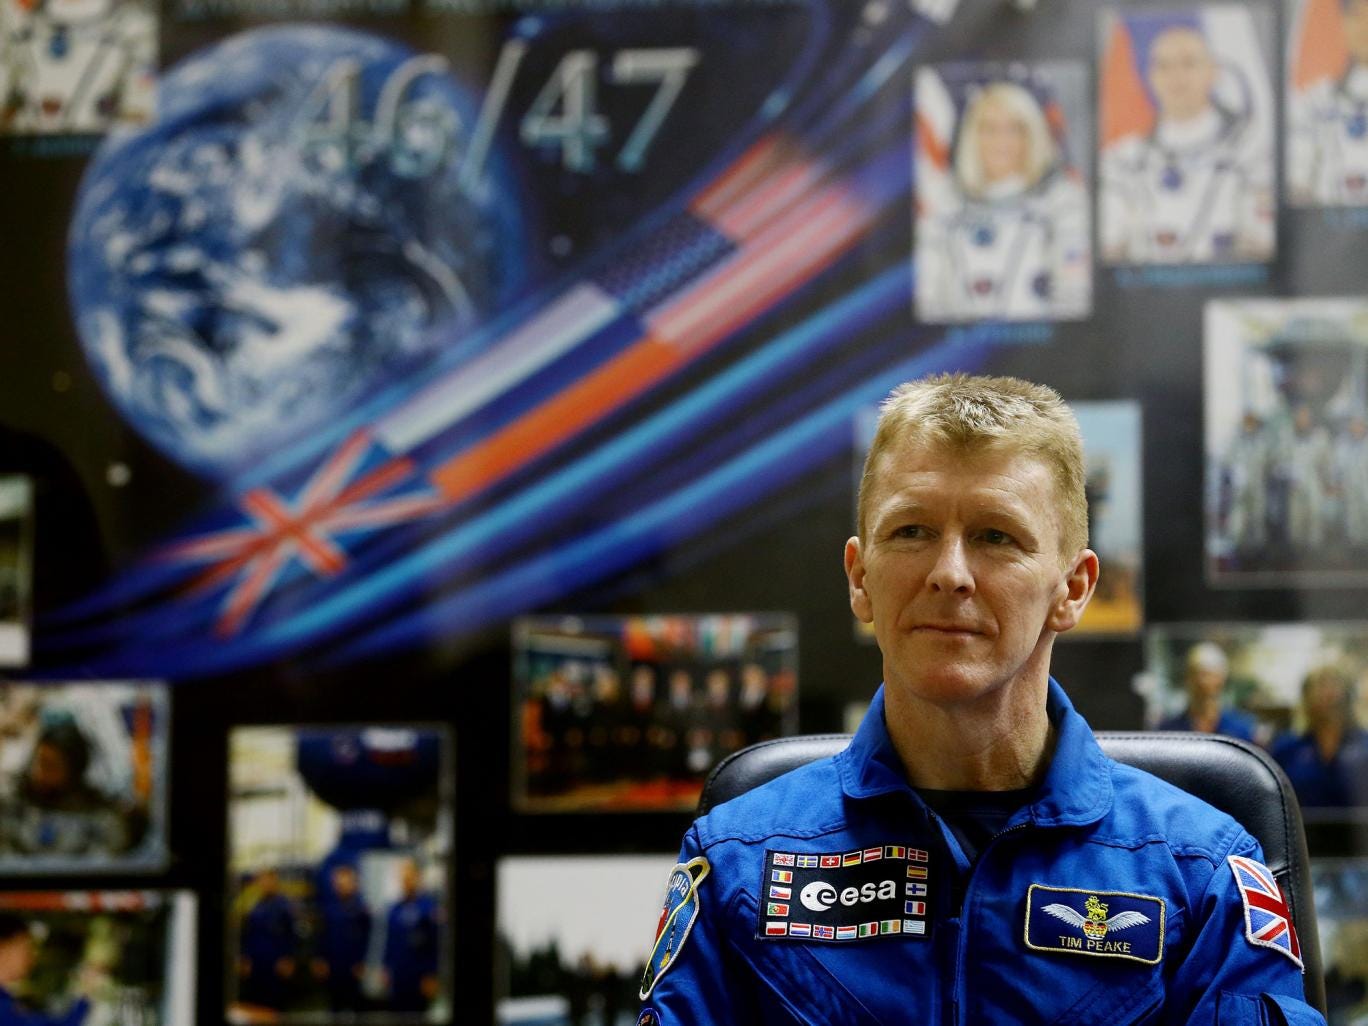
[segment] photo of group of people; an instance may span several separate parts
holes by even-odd
[[[1070,321],[1092,313],[1092,191],[1089,170],[1095,149],[1099,259],[1109,265],[1244,263],[1268,261],[1276,254],[1277,140],[1284,141],[1287,201],[1296,206],[1368,206],[1368,0],[1300,0],[1291,11],[1281,132],[1273,69],[1277,63],[1274,8],[1269,4],[1219,3],[1192,6],[1108,8],[1098,14],[1096,144],[1085,66],[1077,62],[951,63],[924,66],[915,73],[916,269],[916,316],[929,323],[981,319]]]
[[[442,727],[260,727],[235,729],[230,738],[229,851],[230,888],[229,949],[233,954],[227,1015],[232,1022],[436,1022],[448,1018],[452,1004],[448,893],[453,824],[449,743]]]
[[[28,663],[30,647],[30,613],[33,566],[33,491],[31,479],[20,475],[0,475],[0,667],[20,667]]]
[[[514,624],[515,694],[514,805],[524,811],[684,810],[694,806],[707,773],[723,756],[755,742],[793,732],[797,728],[796,619],[785,614],[716,614],[636,617],[526,618]]]
[[[1205,332],[1205,413],[1206,417],[1208,561],[1213,583],[1237,585],[1303,578],[1322,584],[1350,585],[1368,583],[1368,304],[1358,300],[1244,300],[1212,302],[1207,306]]]
[[[196,898],[189,892],[126,891],[0,892],[0,1022],[38,1026],[51,1023],[66,1026],[177,1026],[194,1021]]]
[[[496,1021],[502,1026],[631,1026],[637,1022],[638,994],[651,939],[653,911],[661,906],[662,886],[675,862],[673,854],[651,855],[544,856],[506,857],[498,865],[496,980]]]
[[[1220,733],[1264,746],[1285,771],[1310,819],[1368,806],[1368,623],[1332,623],[1262,624],[1155,625],[1147,632],[1145,670],[1134,683],[1146,702],[1146,726],[1153,729]]]
[[[169,709],[166,686],[157,684],[108,682],[96,684],[0,684],[0,870],[23,874],[66,872],[144,871],[159,869],[166,863],[166,774]]]
[[[102,133],[117,126],[150,122],[155,110],[158,34],[156,8],[142,0],[4,0],[0,5],[0,135],[65,135]]]

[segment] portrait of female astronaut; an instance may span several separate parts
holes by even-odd
[[[923,69],[917,76],[918,147],[916,245],[916,311],[923,321],[965,321],[984,317],[1011,320],[1079,319],[1090,313],[1091,273],[1089,201],[1083,178],[1069,160],[1063,140],[1069,112],[1078,111],[1074,121],[1082,131],[1083,78],[1081,66],[1044,65],[1029,73],[989,65],[960,65]]]
[[[1266,8],[1241,5],[1209,5],[1194,9],[1104,13],[1101,20],[1100,115],[1100,242],[1103,259],[1110,263],[1177,264],[1263,261],[1272,257],[1275,249],[1273,102],[1266,55],[1271,28]]]
[[[1286,171],[1289,202],[1296,206],[1368,206],[1368,0],[1305,0],[1297,5],[1297,17],[1289,39],[1287,69]]]

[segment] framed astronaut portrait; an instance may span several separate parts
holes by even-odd
[[[0,866],[0,871],[13,874],[143,872],[163,869],[167,860],[167,752],[170,709],[166,685],[136,682],[39,684],[0,682]]]
[[[1092,282],[1090,200],[1086,163],[1092,147],[1085,66],[1063,62],[1030,64],[957,63],[922,67],[916,73],[915,311],[926,323],[986,320],[1075,320],[1090,314]]]
[[[5,1018],[12,1022],[131,1024],[150,1026],[178,1026],[195,1021],[196,945],[197,896],[190,891],[12,891],[0,893],[0,946],[9,956],[7,966],[24,957],[30,967],[17,983],[6,982],[7,990],[42,1018]],[[7,1001],[6,1013],[15,1011]]]
[[[1225,734],[1265,747],[1286,772],[1306,812],[1308,823],[1342,818],[1345,809],[1368,806],[1368,622],[1153,624],[1145,633],[1145,668],[1133,684],[1146,703],[1146,725],[1149,729],[1194,730]]]
[[[752,743],[797,731],[797,618],[781,613],[729,614],[525,618],[514,623],[513,805],[523,812],[685,811],[694,808],[708,771],[724,756]]]
[[[1298,0],[1292,5],[1286,62],[1285,169],[1288,203],[1302,207],[1368,206],[1368,0]]]
[[[155,5],[143,0],[0,0],[0,135],[68,135],[101,134],[114,128],[150,123],[154,115],[159,31]]]
[[[243,727],[230,732],[228,817],[227,1018],[233,1022],[445,1022],[451,1019],[450,861],[453,841],[452,754],[448,730],[436,725]]]
[[[29,477],[18,475],[0,475],[0,667],[22,667],[28,663],[30,651],[30,626],[33,578],[33,485]]]
[[[1264,4],[1225,3],[1171,8],[1104,8],[1099,15],[1099,235],[1102,259],[1108,264],[1199,264],[1267,261],[1274,255],[1276,217],[1274,139],[1275,104],[1270,70],[1275,55],[1273,10]]]
[[[1223,300],[1207,304],[1204,321],[1204,441],[1206,464],[1206,539],[1208,575],[1214,585],[1239,587],[1278,584],[1361,586],[1368,582],[1368,302],[1359,299]]]
[[[571,1026],[575,1023],[633,1023],[640,1003],[637,996],[662,897],[676,857],[673,853],[632,855],[504,857],[497,867],[496,1019],[503,1026]]]
[[[1332,1023],[1357,1024],[1368,1020],[1368,858],[1312,858],[1310,870],[1317,913],[1319,938],[1326,983],[1328,1021]]]
[[[1143,559],[1141,429],[1141,410],[1138,401],[1078,401],[1069,404],[1078,419],[1085,447],[1090,545],[1098,554],[1102,570],[1096,590],[1079,625],[1060,637],[1065,640],[1081,636],[1134,636],[1143,624]]]

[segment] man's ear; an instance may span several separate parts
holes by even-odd
[[[861,622],[872,623],[873,618],[872,605],[864,586],[866,572],[859,538],[853,536],[846,541],[844,553],[844,567],[848,582],[851,608],[854,614]]]
[[[1100,571],[1099,561],[1095,551],[1085,548],[1078,555],[1063,581],[1061,589],[1047,616],[1046,626],[1057,633],[1068,631],[1078,624],[1095,590]]]

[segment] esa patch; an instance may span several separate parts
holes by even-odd
[[[646,965],[639,993],[640,1000],[646,1000],[657,983],[678,956],[698,915],[700,907],[699,885],[709,872],[710,867],[706,858],[699,856],[686,863],[677,864],[671,873],[652,951]]]
[[[653,1008],[648,1007],[643,1009],[640,1014],[637,1021],[637,1026],[661,1026],[662,1021],[657,1011]]]
[[[878,845],[851,851],[808,853],[766,851],[760,894],[769,898],[760,902],[756,938],[828,942],[835,943],[892,936],[926,936],[928,932],[928,886],[929,856],[925,850],[899,845]]]
[[[1033,884],[1028,890],[1025,920],[1025,943],[1030,949],[1090,956],[1126,959],[1153,965],[1162,960],[1165,932],[1166,904],[1162,898],[1124,892],[1055,887]]]
[[[1228,860],[1243,901],[1246,939],[1250,944],[1275,950],[1285,955],[1304,971],[1299,941],[1295,931],[1291,912],[1273,873],[1258,861],[1243,856],[1231,855]]]

